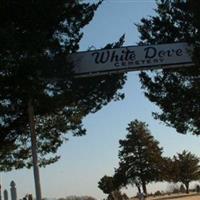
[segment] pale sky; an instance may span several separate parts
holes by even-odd
[[[177,133],[174,129],[167,127],[159,121],[154,120],[151,113],[159,110],[156,106],[151,103],[145,98],[139,81],[137,72],[129,72],[127,81],[123,89],[126,96],[123,101],[111,102],[97,113],[88,115],[83,122],[87,131],[87,135],[80,137],[70,137],[69,141],[63,145],[59,151],[61,158],[58,162],[40,170],[42,191],[43,197],[65,197],[71,195],[89,195],[101,199],[107,196],[97,187],[99,179],[105,175],[113,175],[114,168],[118,166],[118,161],[119,139],[123,139],[127,133],[126,130],[127,124],[132,120],[137,119],[145,122],[149,125],[152,135],[160,142],[160,146],[164,147],[164,155],[171,156],[185,149],[200,157],[199,149],[200,143],[199,137],[188,135],[182,135]],[[105,0],[96,13],[93,20],[84,30],[84,36],[81,42],[81,51],[86,50],[93,45],[98,49],[104,46],[108,43],[117,41],[120,36],[125,33],[126,37],[125,45],[136,45],[139,40],[139,35],[134,24],[139,22],[142,17],[146,17],[154,14],[155,0]],[[1,173],[1,181],[4,189],[9,189],[9,185],[12,179],[16,182],[17,186],[18,197],[21,198],[27,193],[32,193],[35,197],[33,174],[32,169],[28,170],[21,170],[5,173]],[[160,189],[158,184],[154,184],[146,188],[150,191],[154,191],[159,189],[165,190],[167,186],[164,183]],[[126,191],[129,196],[134,196],[136,188],[130,188]]]

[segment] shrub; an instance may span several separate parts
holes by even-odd
[[[199,193],[200,193],[200,185],[197,185],[196,188],[196,192]]]
[[[158,192],[157,190],[154,194],[155,196],[159,196],[163,194],[158,190]]]
[[[179,189],[175,188],[174,189],[172,192],[174,194],[179,193]]]
[[[183,184],[181,184],[180,188],[180,192],[183,193],[187,192],[186,191],[186,190]]]

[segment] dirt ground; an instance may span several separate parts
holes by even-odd
[[[191,194],[187,195],[170,195],[159,197],[150,197],[146,199],[148,200],[200,200],[200,194]]]
[[[173,199],[173,200],[200,200],[200,196],[193,196],[189,197],[185,197]],[[168,199],[171,200],[172,200],[172,199]]]
[[[187,195],[183,194],[178,194],[180,195],[168,195],[156,197],[149,197],[144,200],[200,200],[200,194],[191,194]],[[136,198],[131,198],[131,200],[139,200]]]

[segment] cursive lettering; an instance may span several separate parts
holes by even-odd
[[[97,64],[101,63],[102,64],[110,62],[112,63],[113,62],[117,62],[122,61],[120,62],[127,61],[133,61],[135,58],[135,52],[133,51],[131,51],[127,49],[125,50],[120,51],[122,52],[117,52],[116,50],[108,51],[110,50],[100,52],[96,52],[92,53],[92,55],[94,58],[94,62]]]
[[[145,59],[152,59],[156,57],[160,58],[167,57],[171,57],[175,55],[176,56],[182,56],[183,54],[183,53],[182,49],[178,48],[179,49],[174,49],[162,50],[158,50],[154,47],[148,47],[144,49],[145,53]]]

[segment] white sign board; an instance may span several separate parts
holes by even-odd
[[[190,55],[192,48],[187,45],[187,43],[172,43],[170,44],[153,45],[145,46],[132,46],[124,47],[113,49],[97,50],[93,51],[80,52],[70,55],[70,61],[72,61],[74,66],[74,71],[76,75],[97,75],[111,73],[141,70],[148,69],[163,68],[167,68],[176,66],[187,66],[192,65],[192,60]]]

